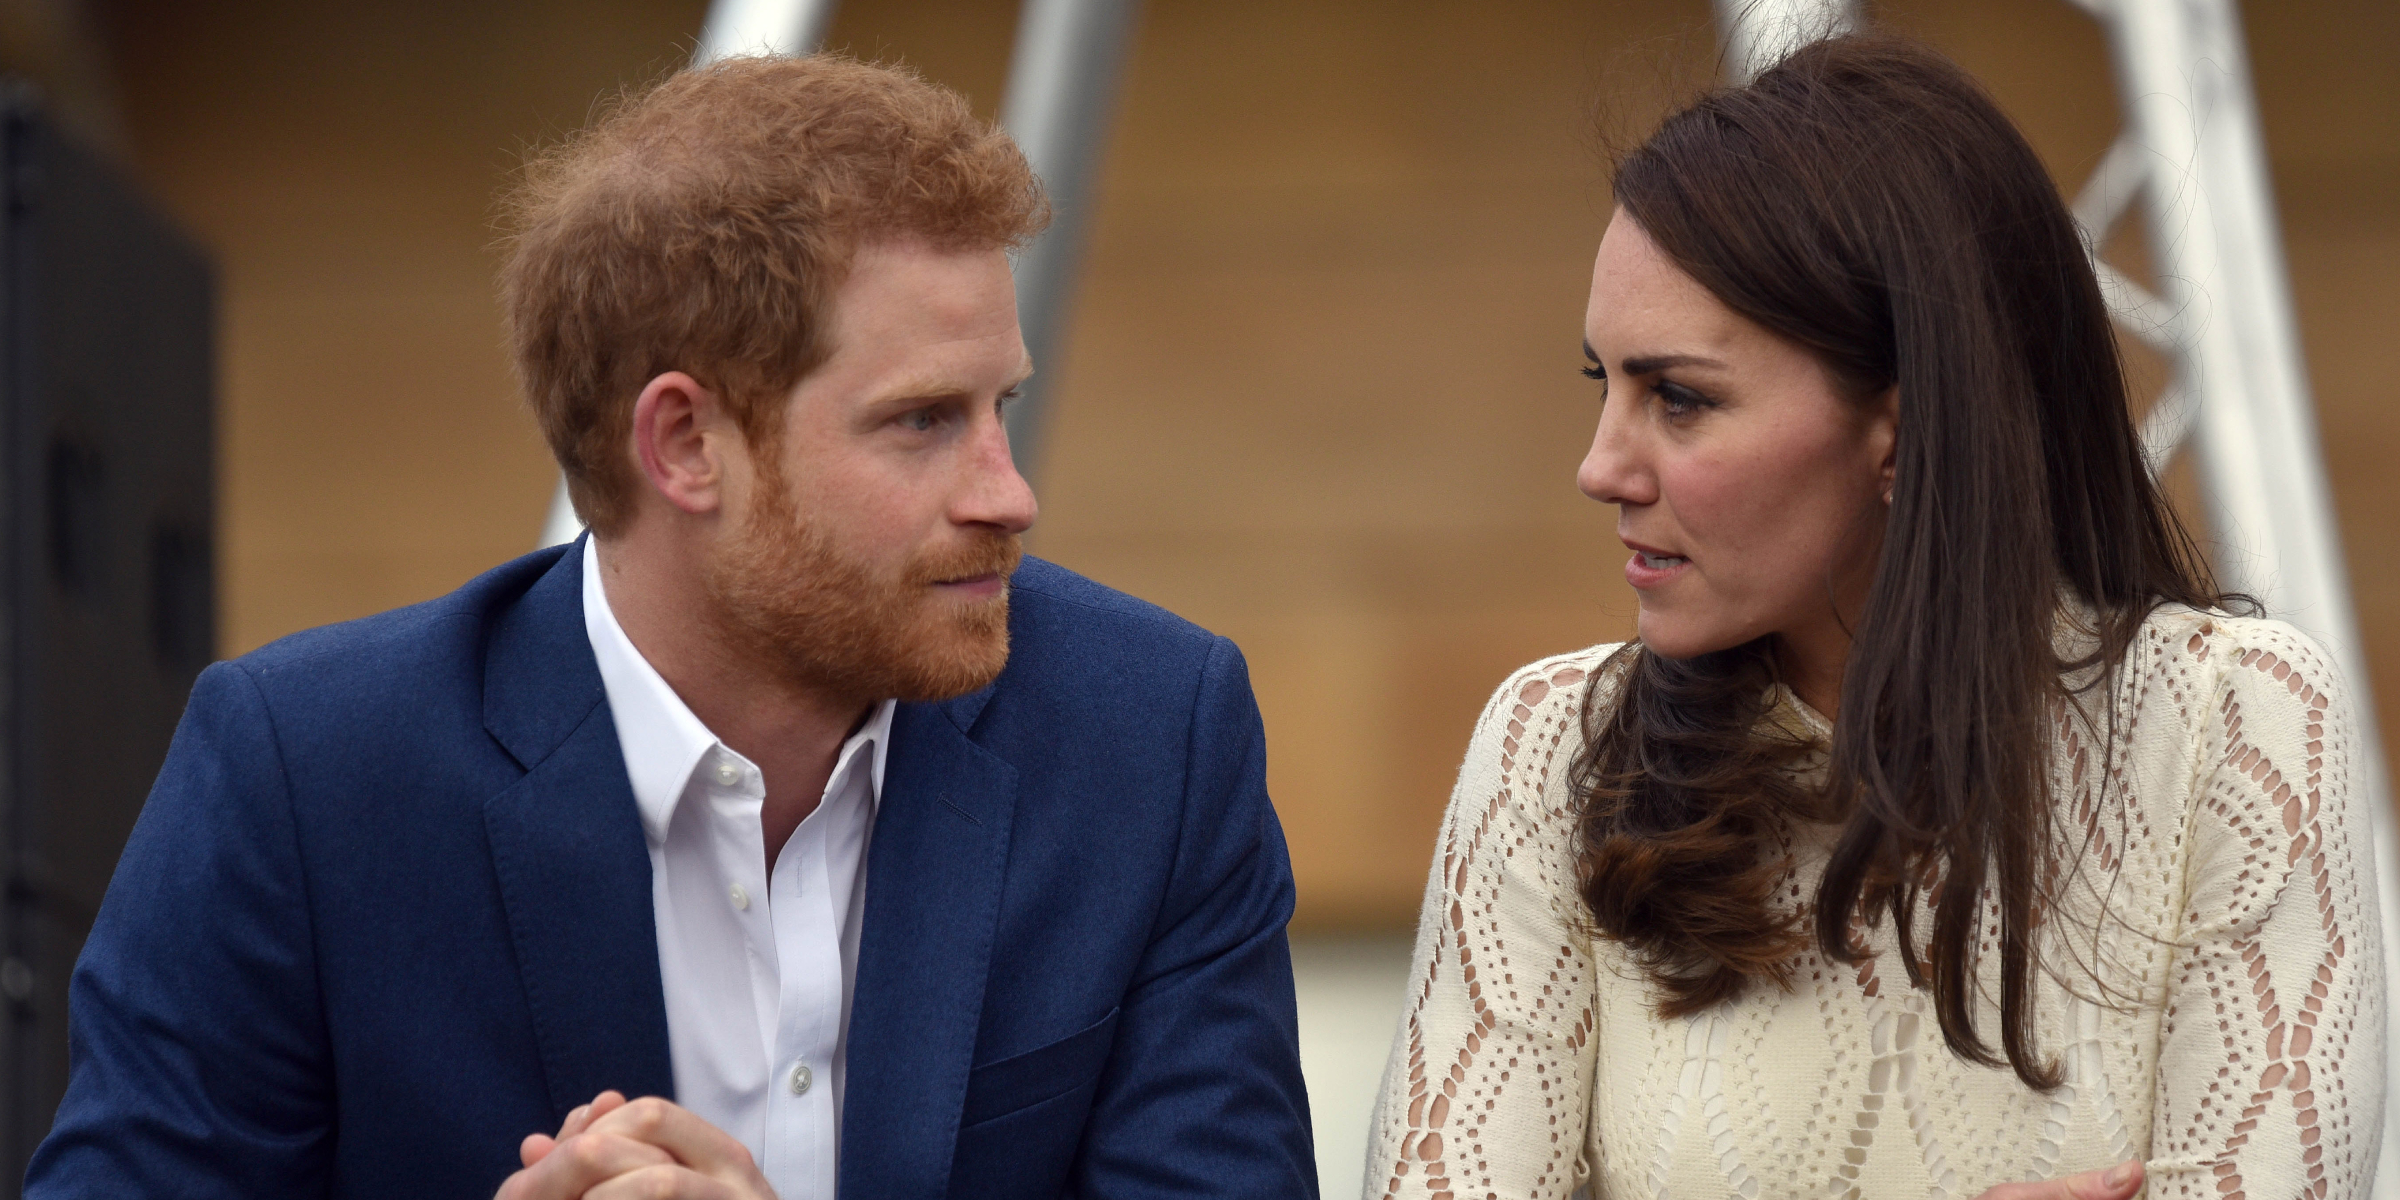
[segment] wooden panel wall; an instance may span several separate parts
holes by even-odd
[[[1626,634],[1631,616],[1608,511],[1577,496],[1571,479],[1596,410],[1574,367],[1589,258],[1608,210],[1591,124],[1596,101],[1632,124],[1707,71],[1714,53],[1703,0],[1153,0],[1140,35],[1098,205],[1080,313],[1062,361],[1036,550],[1232,635],[1248,652],[1271,736],[1271,778],[1301,876],[1304,926],[1390,927],[1411,920],[1440,808],[1472,721],[1495,682],[1523,660]],[[122,0],[106,11],[131,156],[152,187],[218,252],[226,274],[224,650],[437,594],[529,545],[552,483],[544,451],[511,394],[492,305],[489,201],[520,146],[578,125],[596,94],[671,67],[700,23],[700,0],[176,4]],[[2400,742],[2399,566],[2390,531],[2400,518],[2400,420],[2390,402],[2400,308],[2400,11],[2382,0],[2284,0],[2252,6],[2251,34],[2301,315],[2349,550],[2394,744]],[[1883,15],[1942,44],[1988,81],[2070,188],[2112,136],[2116,104],[2097,30],[2066,0],[1901,0]],[[853,0],[835,24],[833,43],[908,61],[996,106],[1015,14],[1006,0]]]

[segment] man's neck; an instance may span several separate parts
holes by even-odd
[[[710,606],[699,559],[683,544],[667,544],[636,532],[596,544],[596,556],[609,608],[630,642],[700,722],[723,743],[758,766],[765,780],[762,825],[769,873],[785,840],[819,804],[845,741],[868,714],[873,701],[795,684],[726,639],[714,622],[694,618]]]

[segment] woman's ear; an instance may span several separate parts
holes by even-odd
[[[1899,410],[1898,394],[1896,385],[1887,389],[1873,401],[1869,433],[1871,444],[1878,466],[1878,490],[1887,507],[1893,501]]]
[[[682,371],[668,371],[649,381],[637,399],[631,429],[635,457],[650,488],[679,510],[694,515],[716,511],[722,505],[727,466],[722,457],[731,423],[716,394]]]

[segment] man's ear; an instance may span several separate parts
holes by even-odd
[[[676,508],[695,515],[721,508],[726,477],[725,448],[740,441],[733,424],[716,394],[682,371],[669,371],[649,381],[636,401],[631,431],[636,459],[649,486]]]

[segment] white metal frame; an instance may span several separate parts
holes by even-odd
[[[2388,1046],[2400,1049],[2400,1009],[2388,1004],[2388,987],[2400,978],[2400,878],[2390,784],[2293,313],[2264,145],[2236,0],[2077,0],[2109,33],[2126,116],[2125,129],[2074,202],[2095,249],[2139,195],[2157,276],[2154,295],[2100,263],[2119,322],[2174,362],[2172,381],[2145,421],[2143,435],[2155,469],[2163,470],[2182,445],[2193,444],[2222,578],[2325,646],[2348,685],[2360,743],[2356,757],[2358,799],[2369,807],[2383,940]],[[2375,1194],[2400,1198],[2400,1074],[2386,1078],[2384,1131]]]
[[[2264,148],[2236,0],[2073,0],[2100,21],[2110,38],[2125,115],[2123,131],[2072,204],[2087,234],[2105,295],[2119,325],[2173,362],[2173,375],[2142,424],[2142,438],[2154,471],[2163,472],[2184,445],[2193,444],[2221,581],[2251,595],[2325,646],[2350,688],[2360,741],[2355,758],[2359,799],[2369,807],[2387,986],[2400,981],[2400,874],[2390,787],[2293,316]],[[1856,0],[1715,0],[1731,75],[1746,79],[1807,38],[1850,28],[1860,20]],[[2153,293],[2097,257],[2097,248],[2137,202],[2143,204],[2157,283]],[[2386,1081],[2385,1120],[2376,1196],[2400,1200],[2400,1073]],[[2387,1002],[2387,1045],[2400,1050],[2400,1008]]]
[[[1061,373],[1065,335],[1096,192],[1096,181],[1140,0],[1025,0],[1000,118],[1043,181],[1054,211],[1051,227],[1017,258],[1015,276],[1020,323],[1036,371],[1006,412],[1011,446],[1019,470],[1031,478],[1040,463],[1051,387]]]

